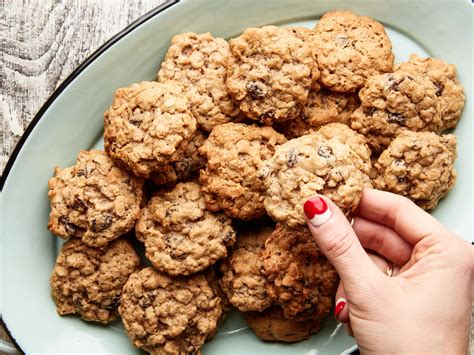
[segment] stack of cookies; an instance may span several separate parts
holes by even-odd
[[[322,194],[332,199],[348,216],[357,208],[364,187],[373,187],[406,196],[425,209],[433,209],[455,183],[456,136],[440,133],[457,125],[465,100],[454,66],[440,60],[412,55],[409,61],[395,65],[391,42],[380,22],[342,10],[325,14],[314,29],[270,26],[248,29],[229,42],[206,34],[185,33],[174,37],[155,81],[144,81],[116,91],[111,106],[104,115],[104,151],[80,151],[75,166],[58,169],[48,183],[51,212],[48,227],[55,235],[69,240],[63,245],[51,277],[52,295],[60,315],[77,313],[85,320],[107,323],[120,316],[132,344],[154,354],[197,354],[202,345],[213,337],[226,312],[233,307],[242,312],[250,327],[264,340],[291,342],[303,340],[319,330],[323,319],[330,313],[338,280],[337,273],[321,252],[307,230],[302,205],[313,194]],[[135,250],[136,246],[144,250],[141,256]]]

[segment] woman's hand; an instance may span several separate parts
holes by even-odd
[[[467,242],[456,236],[430,215],[405,198],[394,194],[370,189],[365,189],[352,227],[338,207],[325,197],[315,196],[306,202],[304,208],[309,228],[318,245],[340,274],[341,282],[336,298],[344,297],[346,304],[340,301],[336,305],[337,320],[350,323],[350,329],[363,353],[467,353],[469,340],[474,268],[474,248]],[[386,265],[382,259],[370,256],[363,248],[372,250],[398,266],[391,278],[380,269]]]

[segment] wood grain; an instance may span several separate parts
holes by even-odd
[[[165,1],[166,0],[73,0],[65,1],[37,0],[33,1],[23,0],[0,0],[0,37],[1,49],[0,72],[0,133],[0,173],[1,173],[16,143],[38,110],[59,84],[89,55],[112,36],[139,17]]]
[[[72,0],[62,1],[40,0],[29,1],[25,0],[0,0],[0,42],[1,46],[0,71],[0,173],[2,173],[6,163],[21,135],[39,109],[60,83],[82,62],[93,52],[111,37],[135,20],[167,0]],[[2,346],[1,341],[9,341],[8,336],[0,326],[0,354],[7,353],[8,348]]]

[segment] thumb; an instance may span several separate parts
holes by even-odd
[[[347,293],[354,288],[364,288],[368,285],[367,281],[372,280],[378,277],[380,273],[375,266],[361,245],[351,226],[342,212],[333,202],[322,196],[316,195],[307,200],[304,205],[304,210],[309,230],[317,244],[337,271],[345,287]]]

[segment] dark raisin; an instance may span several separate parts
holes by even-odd
[[[373,114],[376,110],[374,107],[370,107],[368,108],[364,108],[364,114],[367,116],[372,116]]]
[[[88,165],[84,165],[84,168],[77,171],[76,175],[79,177],[83,176],[87,178],[88,177],[90,172],[87,166]]]
[[[406,119],[401,114],[389,113],[388,114],[387,121],[390,123],[395,123],[401,126],[404,126],[405,124]]]
[[[264,120],[268,118],[273,119],[274,117],[274,112],[271,110],[270,110],[266,112],[261,115],[260,118]]]
[[[442,93],[444,89],[444,86],[442,84],[438,83],[434,83],[434,84],[436,91],[436,96],[440,96]]]
[[[140,306],[144,308],[150,307],[153,303],[155,299],[155,295],[154,295],[150,293],[145,293],[138,303],[139,303]]]
[[[405,162],[404,161],[400,159],[396,159],[394,162],[395,165],[399,167],[405,166]]]
[[[389,90],[398,91],[399,89],[399,85],[403,80],[404,79],[399,80],[395,80],[394,76],[391,74],[389,74],[388,79],[388,88]]]
[[[225,235],[222,242],[227,243],[235,237],[235,232],[233,231],[228,231]]]
[[[73,302],[78,309],[82,309],[82,295],[77,294],[73,294],[72,301],[73,299]]]
[[[296,149],[291,148],[288,153],[286,162],[287,166],[291,168],[296,165],[296,164],[298,160],[298,151],[294,150]]]
[[[326,159],[328,159],[332,157],[333,156],[332,151],[332,150],[330,147],[323,145],[319,147],[317,153],[318,155]]]
[[[251,97],[253,99],[261,99],[265,97],[265,94],[264,89],[261,88],[258,83],[254,82],[248,82],[246,85],[246,89],[248,93]]]
[[[398,182],[403,184],[406,183],[406,179],[403,175],[402,177],[397,177],[397,180]]]
[[[104,309],[111,311],[117,309],[120,303],[120,297],[118,296],[114,297],[114,298],[104,301],[105,305],[104,304]]]
[[[64,227],[68,236],[75,236],[77,235],[79,230],[80,230],[80,227],[79,227],[73,223],[70,222],[67,217],[63,216],[60,216],[58,220],[60,224],[62,224]]]
[[[104,214],[106,215],[102,216],[102,220],[100,220],[94,219],[92,223],[91,230],[94,232],[98,232],[102,231],[107,228],[111,225],[113,220],[113,216],[109,214]]]
[[[132,119],[131,120],[130,118],[129,123],[133,125],[133,126],[140,127],[140,126],[142,122],[142,120]]]
[[[81,212],[86,212],[88,208],[87,204],[81,199],[77,196],[75,196],[73,203],[70,207],[73,209],[74,209]]]

